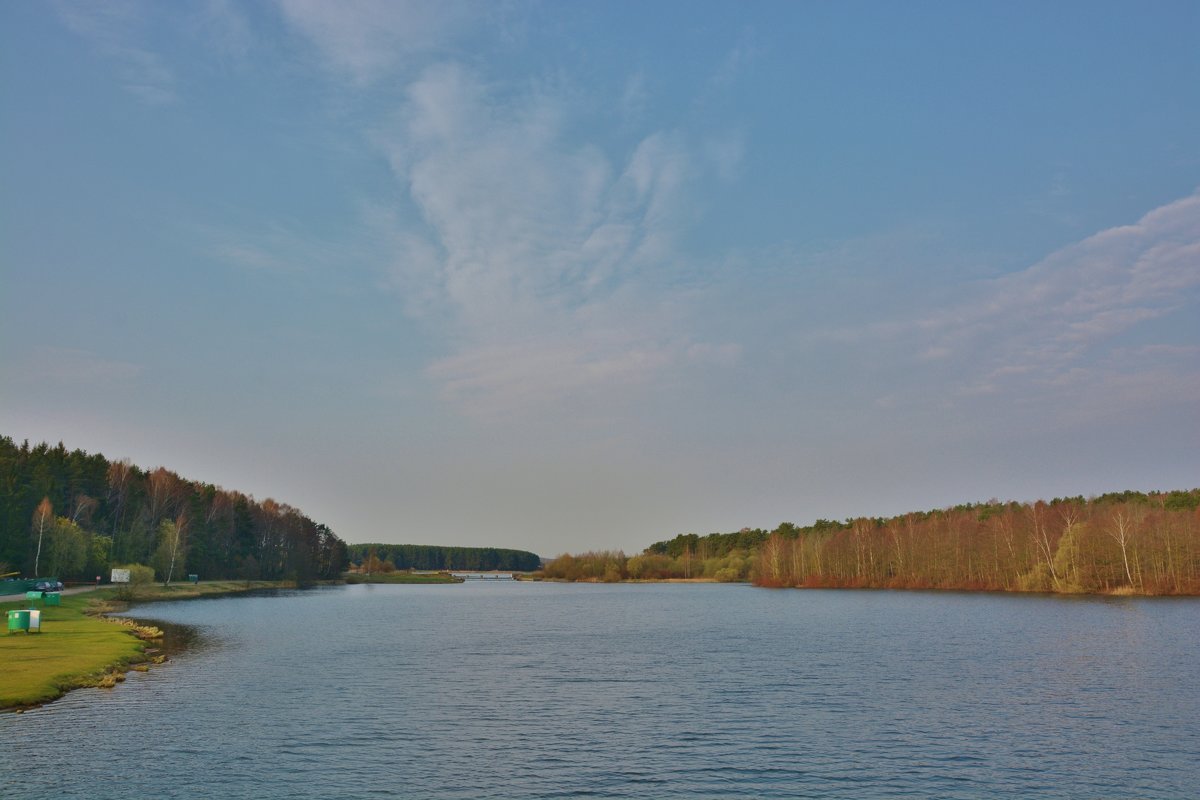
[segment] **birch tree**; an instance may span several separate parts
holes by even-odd
[[[181,513],[175,520],[164,520],[159,526],[159,545],[155,555],[155,565],[163,579],[164,586],[169,585],[173,578],[173,574],[176,564],[185,548],[185,540],[188,524],[188,520],[185,514]]]
[[[1108,529],[1109,535],[1118,546],[1120,550],[1128,583],[1131,588],[1136,588],[1137,585],[1131,572],[1128,553],[1135,527],[1135,518],[1126,508],[1121,508],[1112,515],[1111,523]]]
[[[33,574],[37,578],[40,567],[40,560],[44,535],[48,532],[54,524],[53,508],[47,495],[40,503],[34,513],[33,520],[33,529],[37,534],[37,542]]]

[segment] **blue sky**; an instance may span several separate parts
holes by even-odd
[[[0,430],[17,439],[57,441],[291,503],[351,540],[507,545],[541,552],[641,546],[673,535],[922,509],[991,498],[1014,499],[1200,485],[1200,6],[1194,3],[674,3],[130,2],[0,5]]]

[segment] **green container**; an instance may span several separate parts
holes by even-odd
[[[41,591],[27,591],[25,594],[27,601],[44,600],[45,593]]]
[[[28,631],[30,622],[30,610],[19,610],[15,609],[7,611],[7,625],[9,633],[21,630]]]
[[[61,605],[61,593],[57,592],[48,592],[43,595],[44,602],[46,606],[57,606]]]

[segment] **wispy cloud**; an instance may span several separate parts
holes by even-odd
[[[436,362],[429,368],[430,375],[442,383],[445,396],[467,412],[480,417],[508,416],[520,410],[541,410],[566,398],[586,406],[599,386],[606,391],[601,403],[610,402],[613,394],[638,383],[668,367],[675,355],[670,347],[658,342],[646,342],[634,335],[622,335],[612,330],[601,332],[609,341],[596,341],[596,336],[555,341],[536,338],[528,341],[492,345],[482,344]],[[578,415],[584,408],[575,404],[571,412]]]
[[[1029,404],[1039,397],[1051,399],[1063,409],[1076,409],[1083,395],[1093,396],[1089,405],[1127,408],[1138,387],[1195,385],[1200,375],[1195,346],[1170,339],[1130,344],[1128,336],[1148,323],[1200,306],[1200,196],[1199,192],[1150,211],[1135,223],[1106,229],[1055,252],[1027,269],[963,287],[949,295],[943,306],[916,317],[887,319],[860,329],[835,332],[828,339],[850,348],[884,348],[915,370],[937,371],[942,401],[988,397]],[[1143,402],[1152,402],[1161,392],[1143,395]]]
[[[716,90],[726,90],[732,87],[747,67],[760,53],[760,48],[756,41],[756,36],[752,29],[747,28],[742,31],[734,45],[727,53],[718,65],[711,78],[712,87]]]
[[[393,126],[375,136],[419,213],[420,222],[391,232],[399,248],[392,276],[399,293],[439,307],[450,322],[455,352],[431,365],[430,374],[443,383],[448,397],[478,412],[490,406],[511,410],[517,403],[554,403],[598,386],[617,387],[644,380],[656,370],[697,353],[681,321],[678,296],[650,289],[676,266],[675,234],[689,213],[686,188],[697,161],[681,137],[667,130],[648,134],[620,158],[613,158],[596,145],[569,140],[570,103],[544,90],[508,91],[499,103],[499,91],[463,65],[448,63],[427,68],[408,88],[406,105]]]
[[[293,276],[304,274],[329,273],[345,270],[368,263],[375,264],[379,256],[374,242],[360,240],[348,241],[322,238],[289,223],[276,221],[254,230],[208,227],[201,227],[198,232],[209,253],[222,263],[245,270]]]
[[[313,44],[328,65],[360,86],[365,86],[392,72],[395,68],[411,64],[416,57],[441,52],[461,29],[470,25],[477,15],[473,13],[474,4],[467,2],[418,2],[414,0],[348,0],[336,4],[320,0],[277,0],[282,15],[290,26]]]
[[[1056,252],[1028,269],[981,284],[970,300],[950,310],[932,315],[921,322],[933,344],[956,352],[989,353],[995,369],[1018,366],[1041,372],[1066,369],[1098,344],[1142,322],[1166,315],[1194,301],[1200,285],[1200,192],[1151,211],[1135,224],[1108,229]]]
[[[57,0],[55,7],[59,17],[68,28],[91,43],[99,53],[112,60],[118,65],[123,88],[149,104],[158,105],[174,103],[177,99],[174,73],[158,53],[141,45],[144,23],[153,6],[136,0],[117,0],[105,3],[75,2],[67,0]]]
[[[228,60],[239,61],[246,57],[254,45],[255,38],[250,23],[240,7],[231,0],[207,0],[196,15],[196,23],[218,55]]]
[[[735,178],[745,148],[740,132],[686,138],[670,128],[639,131],[648,95],[645,78],[635,74],[612,104],[626,120],[624,146],[588,137],[581,123],[594,104],[561,74],[505,82],[487,71],[485,56],[458,52],[485,24],[503,28],[502,40],[521,35],[523,14],[469,2],[429,3],[359,0],[333,5],[315,0],[275,0],[282,17],[331,77],[375,104],[403,86],[401,105],[391,117],[375,119],[370,137],[388,161],[403,196],[397,203],[376,198],[362,205],[371,246],[386,249],[386,286],[398,296],[403,312],[425,323],[438,353],[427,372],[454,404],[474,413],[509,413],[518,407],[558,405],[604,385],[615,391],[645,382],[663,368],[730,363],[738,358],[738,348],[697,334],[686,293],[672,287],[684,263],[676,242],[695,210],[687,192],[698,174]],[[220,257],[253,269],[282,269],[281,245],[234,240],[220,243]],[[726,87],[755,50],[747,33],[717,69],[714,81]]]
[[[647,108],[651,100],[651,95],[647,85],[647,80],[644,72],[639,71],[631,75],[627,80],[618,105],[625,124],[629,126],[639,124],[645,116]]]

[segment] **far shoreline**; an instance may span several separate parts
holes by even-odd
[[[749,587],[773,591],[860,591],[883,592],[923,592],[949,594],[986,595],[1006,595],[1031,597],[1130,599],[1175,598],[1183,599],[1200,597],[1200,592],[1143,592],[1120,587],[1106,591],[1064,591],[976,588],[964,587],[852,585],[818,585],[776,586],[757,583],[751,580],[731,581],[721,581],[711,577],[686,578],[638,579],[628,578],[615,581],[607,581],[601,578],[572,579],[553,577],[529,577],[521,580],[533,582],[565,584],[609,585],[635,584],[714,584]]]

